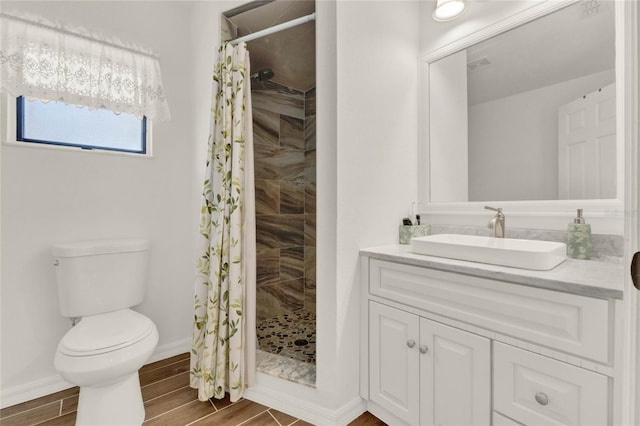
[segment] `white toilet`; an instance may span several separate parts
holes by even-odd
[[[143,301],[145,292],[148,252],[148,242],[141,240],[112,240],[108,241],[89,241],[54,245],[52,251],[57,281],[61,315],[79,320],[64,336],[59,343],[55,357],[55,367],[65,380],[80,387],[76,425],[139,425],[144,421],[145,413],[141,393],[138,371],[150,357],[158,342],[158,334],[155,324],[147,317],[129,309]]]

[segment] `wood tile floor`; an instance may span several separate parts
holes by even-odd
[[[232,404],[228,398],[201,402],[197,398],[197,391],[189,387],[189,354],[185,353],[160,361],[146,365],[140,371],[140,380],[146,415],[144,425],[180,426],[185,425],[201,426],[208,425],[225,426],[252,425],[265,426],[303,426],[309,423],[257,403],[243,399]],[[60,425],[74,425],[78,400],[78,388],[73,388],[0,410],[0,426]],[[385,424],[369,413],[365,413],[349,425],[354,426],[382,426]]]

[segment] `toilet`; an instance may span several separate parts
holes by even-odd
[[[74,325],[62,338],[56,351],[54,363],[59,374],[68,382],[80,387],[76,425],[140,425],[144,420],[145,414],[140,385],[138,371],[150,357],[159,341],[156,325],[147,317],[130,309],[144,300],[149,244],[144,240],[107,240],[57,244],[52,248],[53,262],[56,273],[60,311],[63,316],[71,318]]]

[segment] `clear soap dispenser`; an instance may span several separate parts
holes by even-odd
[[[586,260],[591,258],[591,229],[590,224],[586,224],[583,215],[583,209],[577,209],[577,216],[572,223],[568,225],[567,255],[572,258]]]

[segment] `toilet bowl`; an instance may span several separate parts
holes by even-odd
[[[68,382],[80,387],[76,425],[140,425],[144,420],[145,414],[138,374],[138,370],[150,357],[158,342],[158,329],[148,317],[129,309],[143,302],[146,284],[149,245],[146,240],[137,239],[85,241],[56,244],[52,249],[53,261],[58,289],[58,299],[60,311],[63,316],[73,319],[74,326],[61,338],[55,356],[54,364],[60,375]]]
[[[138,375],[138,371],[151,355],[158,342],[158,332],[152,321],[143,315],[129,309],[122,310],[85,317],[61,339],[55,357],[55,367],[66,381],[81,387],[77,418],[77,425],[117,425],[142,424],[145,415]]]

